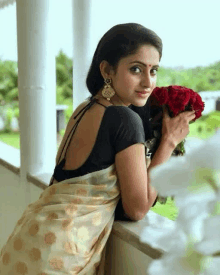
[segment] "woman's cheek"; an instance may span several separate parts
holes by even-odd
[[[157,77],[155,77],[152,82],[152,89],[154,89],[156,87]]]

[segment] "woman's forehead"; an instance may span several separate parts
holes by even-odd
[[[159,58],[160,58],[158,50],[153,46],[149,45],[145,45],[141,47],[140,47],[137,52],[133,54],[128,56],[121,59],[122,63],[129,64],[139,63],[143,65],[144,66],[154,66],[159,65]]]

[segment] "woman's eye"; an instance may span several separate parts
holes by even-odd
[[[151,69],[151,73],[154,75],[158,75],[157,74],[158,69],[154,69],[152,71]]]
[[[140,73],[141,71],[141,69],[137,66],[135,66],[131,68],[131,71],[136,73]]]

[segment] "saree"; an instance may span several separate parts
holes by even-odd
[[[82,275],[104,275],[105,253],[105,246],[112,229],[114,221],[114,215],[116,207],[120,198],[120,189],[115,164],[112,165],[104,169],[86,174],[81,176],[63,180],[58,182],[53,176],[47,189],[44,190],[37,201],[28,205],[22,216],[18,221],[12,233],[9,237],[0,254],[0,275],[73,275],[77,274]],[[83,113],[69,133],[64,143],[63,147],[58,153],[56,163],[65,158],[69,144],[79,122],[84,114],[96,101],[92,100],[73,118],[75,119],[82,111]],[[150,158],[146,157],[147,168],[150,163]],[[148,148],[145,143],[145,150]]]
[[[1,252],[0,261],[0,274],[5,275],[14,275],[18,274],[27,275],[34,275],[89,274],[104,274],[104,249],[112,228],[114,220],[114,213],[120,194],[114,163],[108,168],[82,176],[65,180],[54,184],[45,189],[37,201],[28,205],[22,216],[18,221]]]

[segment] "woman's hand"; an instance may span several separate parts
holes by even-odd
[[[186,111],[181,113],[175,117],[172,118],[170,117],[166,108],[163,108],[163,115],[162,136],[162,140],[166,140],[170,142],[170,143],[174,148],[188,135],[189,131],[189,122],[195,118],[195,111]]]

